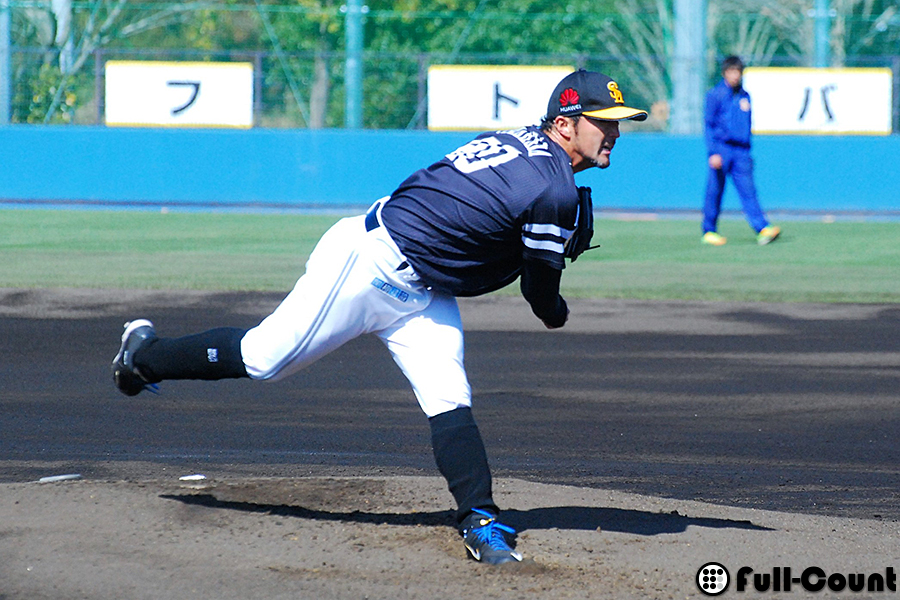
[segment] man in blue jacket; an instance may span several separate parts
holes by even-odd
[[[726,243],[726,238],[717,232],[717,223],[727,175],[730,175],[740,197],[745,217],[757,235],[757,244],[766,245],[780,236],[780,228],[769,223],[759,204],[753,178],[753,161],[751,155],[751,107],[750,96],[742,86],[743,63],[738,56],[729,56],[722,62],[723,79],[707,93],[705,108],[705,130],[709,169],[704,208],[702,243],[720,247]]]

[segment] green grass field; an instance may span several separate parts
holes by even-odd
[[[684,220],[628,221],[597,219],[594,243],[602,244],[565,269],[562,293],[572,297],[770,301],[775,302],[900,302],[900,222],[834,222],[789,221],[782,224],[783,236],[770,246],[759,247],[743,219],[728,219],[721,222],[720,232],[729,238],[727,246],[716,248],[700,245],[699,222]],[[296,281],[316,240],[339,217],[315,215],[231,214],[23,210],[0,210],[0,287],[27,288],[49,287],[288,291]],[[497,293],[518,293],[517,285]]]

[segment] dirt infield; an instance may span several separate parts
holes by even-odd
[[[807,567],[820,567],[828,573],[883,573],[900,559],[896,523],[787,514],[503,479],[498,481],[498,499],[512,509],[505,519],[520,530],[519,546],[528,557],[525,563],[496,568],[469,562],[450,522],[449,499],[439,478],[411,477],[248,479],[187,486],[176,481],[83,482],[0,485],[0,572],[3,598],[38,600],[86,598],[101,600],[336,598],[687,598],[700,596],[694,577],[702,565],[714,561],[727,566],[733,578],[742,565],[761,573],[791,565],[797,577]],[[797,597],[807,597],[799,584]]]
[[[900,308],[892,305],[787,305],[573,301],[570,325],[560,332],[545,332],[520,298],[493,298],[461,302],[467,333],[467,366],[505,520],[519,531],[519,548],[528,559],[523,564],[495,569],[469,561],[451,523],[452,500],[432,463],[426,425],[404,380],[378,341],[359,339],[286,382],[166,382],[160,395],[123,399],[110,385],[108,368],[124,318],[151,317],[162,335],[179,335],[218,325],[251,326],[278,302],[279,295],[0,289],[0,573],[0,600],[142,598],[684,598],[701,596],[696,580],[700,566],[714,561],[728,568],[732,581],[725,597],[738,595],[737,571],[747,565],[758,574],[789,566],[797,578],[810,566],[832,573],[883,574],[900,566],[899,477]],[[39,484],[40,476],[80,473],[80,480]],[[809,597],[798,580],[786,596]],[[187,483],[178,477],[202,472],[208,479]]]

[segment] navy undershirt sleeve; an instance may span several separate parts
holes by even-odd
[[[522,294],[529,303],[535,315],[549,326],[560,327],[565,324],[568,312],[566,303],[559,293],[561,271],[542,262],[534,261],[524,261],[522,270],[520,283]]]

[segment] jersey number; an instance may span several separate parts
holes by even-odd
[[[474,140],[446,156],[460,172],[467,174],[506,163],[518,157],[521,153],[516,147],[502,143],[494,136]]]

